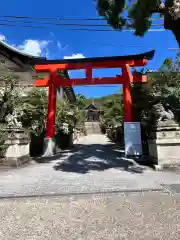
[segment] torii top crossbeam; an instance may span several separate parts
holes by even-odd
[[[154,50],[145,53],[134,55],[123,56],[107,57],[88,58],[76,59],[72,59],[50,60],[44,60],[36,61],[36,65],[35,68],[36,72],[48,72],[50,73],[59,71],[84,69],[86,72],[86,78],[67,79],[57,76],[53,81],[56,86],[66,86],[81,85],[104,84],[123,84],[125,80],[125,76],[119,75],[115,77],[93,78],[92,75],[92,69],[109,68],[122,68],[126,65],[130,66],[128,67],[145,66],[149,60],[153,59],[154,54]],[[131,77],[131,82],[135,81],[136,82],[142,82],[146,81],[146,77],[137,75],[135,73]],[[41,87],[49,85],[49,78],[45,78],[44,80],[37,80],[35,83],[36,86]]]

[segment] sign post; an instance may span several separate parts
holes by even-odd
[[[138,122],[125,122],[124,125],[124,132],[125,150],[125,155],[128,156],[138,156],[142,155],[142,147],[141,134],[141,130],[140,123]]]

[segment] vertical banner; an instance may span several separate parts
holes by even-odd
[[[140,123],[138,122],[124,122],[124,136],[125,150],[125,154],[128,155],[132,155],[137,156],[142,155],[142,149],[141,134],[141,130]]]

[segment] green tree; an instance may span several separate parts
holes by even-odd
[[[83,110],[88,103],[88,99],[83,95],[81,94],[77,94],[76,96],[76,100],[78,108],[82,110]]]
[[[3,157],[6,151],[7,147],[5,144],[5,140],[6,141],[8,137],[8,133],[6,130],[7,128],[15,126],[21,128],[22,126],[21,122],[19,121],[17,111],[16,113],[17,108],[21,105],[22,101],[20,91],[18,91],[17,85],[18,81],[18,77],[12,73],[9,72],[5,67],[3,63],[0,63],[2,69],[4,67],[5,72],[1,74],[0,79],[0,157]]]
[[[75,112],[75,108],[68,103],[68,101],[60,100],[58,102],[57,100],[56,115],[56,132],[60,131],[67,134],[71,131],[72,131],[76,124],[77,119],[76,116]]]
[[[23,109],[23,113],[24,113],[21,120],[26,128],[33,130],[36,135],[40,135],[41,133],[45,131],[46,122],[47,120],[48,106],[48,102],[47,91],[44,89],[33,88],[32,90],[28,92],[27,96],[24,97],[24,101],[21,107]],[[56,132],[61,131],[67,132],[68,133],[70,129],[74,128],[77,123],[78,122],[82,121],[81,115],[79,114],[79,110],[75,107],[77,106],[71,105],[68,101],[62,100],[57,100],[56,107]]]
[[[7,75],[5,76],[1,76],[0,79],[0,87],[1,85],[0,94],[0,122],[5,124],[6,122],[6,118],[9,114],[13,114],[15,108],[22,102],[21,99],[20,94],[17,88],[16,87],[17,81],[11,76]]]
[[[103,103],[102,108],[102,113],[103,113],[101,117],[102,118],[101,122],[103,126],[103,127],[108,128],[114,128],[119,126],[122,125],[123,118],[123,114],[121,101],[120,98],[118,99],[115,98],[115,99],[108,100]]]
[[[148,82],[141,84],[134,84],[132,87],[132,94],[135,114],[136,118],[135,120],[140,121],[146,117],[147,117],[150,108],[155,102],[160,101],[164,104],[169,104],[169,105],[175,114],[178,120],[180,121],[180,79],[180,54],[177,54],[176,59],[165,59],[162,65],[158,71],[151,74],[148,78]]]
[[[48,102],[47,91],[43,88],[40,89],[35,87],[26,93],[28,94],[23,97],[23,102],[21,106],[21,108],[23,112],[23,114],[21,118],[21,121],[24,127],[34,132],[35,135],[39,135],[43,133],[45,130],[45,126],[47,118],[48,104]]]
[[[139,36],[143,36],[151,26],[152,22],[151,18],[154,13],[159,13],[159,16],[164,16],[164,28],[172,31],[180,47],[180,4],[179,0],[165,0],[165,4],[159,0],[138,0],[134,1],[132,0],[128,1],[124,0],[93,0],[96,2],[99,15],[104,17],[111,26],[115,29],[131,28],[135,29],[135,35]]]

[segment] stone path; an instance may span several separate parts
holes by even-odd
[[[81,193],[86,193],[129,190],[150,189],[157,189],[162,188],[162,184],[178,183],[180,179],[180,175],[178,173],[170,172],[157,172],[149,168],[144,168],[134,163],[132,160],[123,158],[121,151],[114,146],[104,135],[93,135],[82,138],[75,149],[65,152],[48,162],[44,163],[39,163],[33,162],[29,165],[18,169],[9,170],[4,172],[0,171],[0,197],[13,196],[50,195]]]

